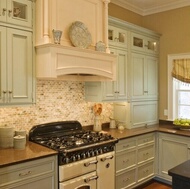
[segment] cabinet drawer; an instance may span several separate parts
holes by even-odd
[[[126,188],[135,184],[136,182],[136,169],[132,169],[132,170],[124,172],[119,175],[116,176],[116,189]]]
[[[137,140],[138,146],[140,146],[145,145],[150,143],[154,143],[155,139],[155,135],[156,134],[152,133],[150,134],[149,134],[138,137],[138,142]]]
[[[11,184],[19,181],[23,181],[23,180],[40,176],[44,174],[51,173],[55,171],[55,157],[47,157],[49,158],[44,158],[37,160],[27,162],[5,167],[0,169],[0,186],[2,186],[6,184]]]
[[[142,163],[146,161],[154,158],[154,145],[149,145],[151,146],[147,146],[139,149],[138,152],[138,158],[137,156],[138,159],[137,160],[138,164]]]
[[[148,163],[144,165],[139,167],[138,170],[138,182],[139,182],[149,177],[154,175],[154,162],[149,162],[151,163]]]
[[[116,152],[126,150],[132,149],[136,147],[136,139],[134,138],[132,139],[128,139],[120,140],[118,144],[116,146]]]
[[[119,152],[116,156],[116,172],[118,172],[128,168],[132,167],[136,165],[136,150],[132,150],[134,151],[124,152],[126,151],[122,152]]]

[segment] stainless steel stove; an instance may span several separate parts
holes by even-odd
[[[60,189],[69,189],[73,187],[77,188],[75,185],[71,186],[70,184],[72,179],[82,177],[86,174],[87,178],[83,179],[86,187],[87,185],[89,189],[100,188],[101,184],[98,182],[90,187],[91,183],[95,180],[103,182],[102,180],[104,176],[102,175],[100,179],[101,172],[100,169],[102,169],[101,163],[107,163],[106,169],[110,171],[110,166],[113,173],[109,173],[112,178],[114,174],[114,157],[115,155],[114,150],[115,144],[118,140],[110,135],[105,133],[100,132],[96,132],[88,130],[84,130],[81,125],[78,121],[62,121],[60,122],[55,122],[37,125],[32,128],[29,133],[29,140],[52,149],[58,151],[59,173],[59,185]],[[98,173],[97,169],[99,169],[99,175],[96,173]],[[67,174],[73,172],[70,176]],[[88,174],[90,174],[88,179]],[[112,165],[109,163],[112,162]]]

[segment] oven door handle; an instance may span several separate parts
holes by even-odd
[[[87,183],[93,180],[97,180],[98,178],[97,174],[96,176],[93,176],[89,178],[84,179],[84,182]]]
[[[113,159],[113,157],[115,156],[112,155],[102,158],[101,159],[102,162],[107,161],[105,160]]]
[[[92,164],[97,164],[99,162],[96,160],[93,161],[84,163],[84,166],[87,167]]]

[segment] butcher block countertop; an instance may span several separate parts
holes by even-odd
[[[4,149],[0,148],[0,168],[4,166],[10,165],[36,159],[41,158],[48,156],[55,155],[57,154],[57,152],[53,150],[34,143],[29,141],[27,141],[26,149],[22,150],[17,150],[13,148]],[[103,131],[106,132],[114,137],[119,139],[123,139],[148,133],[155,132],[160,132],[169,133],[175,135],[179,135],[183,136],[190,137],[190,131],[188,130],[180,130],[174,129],[173,125],[172,124],[167,122],[167,123],[143,127],[132,129],[126,129],[122,130],[114,129],[109,129],[109,124],[103,125]],[[84,128],[88,130],[91,126],[87,127]]]
[[[4,166],[11,165],[17,163],[21,163],[27,161],[32,160],[49,156],[58,154],[57,153],[57,152],[53,150],[42,146],[29,141],[27,141],[26,148],[22,150],[20,150],[12,148],[8,148],[6,149],[0,148],[0,168]]]

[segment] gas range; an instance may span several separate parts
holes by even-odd
[[[37,125],[32,128],[29,133],[29,140],[57,151],[58,151],[58,157],[59,165],[62,165],[74,162],[109,152],[114,151],[115,144],[118,140],[110,135],[105,133],[100,132],[96,132],[88,130],[83,130],[81,124],[77,121],[63,121],[59,122],[55,122]]]

